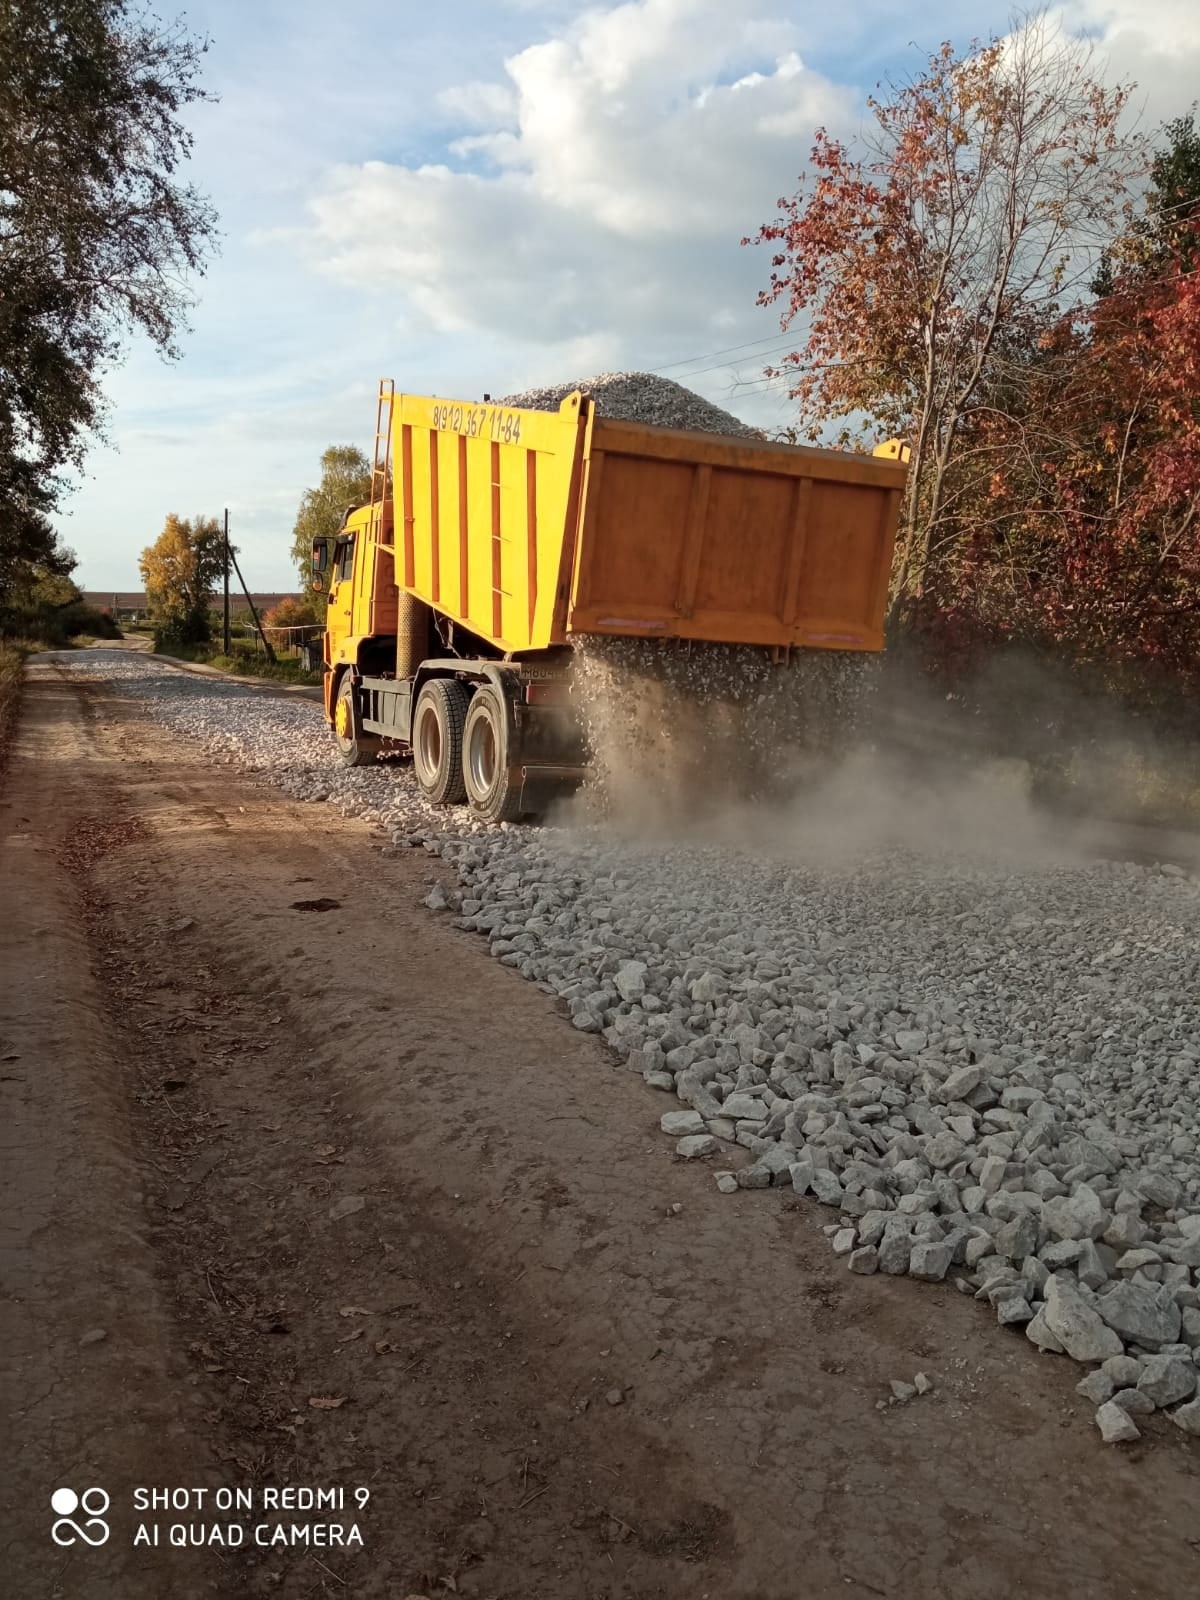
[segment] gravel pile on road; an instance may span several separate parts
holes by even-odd
[[[1134,1439],[1146,1414],[1163,1409],[1184,1432],[1200,1436],[1200,887],[1177,868],[1071,860],[1025,867],[895,850],[864,856],[845,870],[764,858],[765,837],[731,845],[645,845],[600,828],[480,829],[462,812],[432,812],[404,767],[341,768],[312,704],[296,705],[100,653],[63,663],[77,674],[119,680],[156,717],[224,760],[269,779],[297,798],[324,801],[390,828],[394,847],[421,846],[457,870],[457,888],[435,885],[426,902],[488,940],[491,954],[566,1003],[574,1027],[602,1038],[619,1058],[677,1103],[661,1120],[681,1160],[711,1160],[721,1190],[780,1187],[830,1207],[830,1244],[851,1271],[950,1281],[988,1305],[1001,1326],[1092,1368],[1081,1385],[1105,1440]]]
[[[674,381],[645,371],[602,374],[505,396],[497,404],[532,410],[557,410],[563,399],[578,389],[591,396],[600,415],[618,420],[635,421],[657,426],[757,438],[763,438],[763,433]]]

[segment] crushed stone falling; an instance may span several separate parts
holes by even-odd
[[[777,663],[766,648],[751,645],[577,634],[574,638],[573,689],[588,738],[592,763],[589,787],[597,809],[619,813],[681,818],[716,810],[735,800],[779,797],[828,772],[829,764],[861,728],[879,669],[879,657],[854,652],[799,650]],[[553,409],[576,388],[591,396],[600,415],[646,424],[744,437],[763,437],[760,432],[679,384],[650,372],[608,373],[509,396],[501,403],[533,409]]]
[[[592,758],[591,791],[600,807],[619,812],[652,812],[676,818],[718,810],[736,800],[781,798],[826,775],[832,762],[862,730],[879,668],[879,656],[801,650],[776,663],[768,650],[752,646],[595,636],[576,636],[572,679]]]

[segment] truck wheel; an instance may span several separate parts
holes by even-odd
[[[375,760],[379,747],[378,740],[357,738],[355,730],[356,718],[353,696],[354,688],[351,672],[347,670],[343,674],[339,684],[334,707],[334,735],[343,764],[350,767],[370,766]]]
[[[469,697],[464,685],[452,679],[433,679],[425,684],[418,697],[413,718],[411,742],[414,769],[421,791],[434,804],[459,804],[467,797],[463,777],[463,737]]]
[[[481,820],[491,823],[516,820],[522,815],[520,786],[511,782],[509,772],[509,735],[507,711],[499,695],[492,687],[480,687],[471,699],[464,732],[463,764],[466,792],[473,814]]]

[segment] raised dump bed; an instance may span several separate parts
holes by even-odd
[[[906,469],[898,459],[782,445],[605,419],[576,391],[555,414],[398,395],[391,416],[396,505],[402,509],[402,536],[397,543],[397,576],[402,588],[505,653],[545,650],[581,633],[876,651],[882,648],[888,579]]]

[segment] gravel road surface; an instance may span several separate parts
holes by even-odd
[[[425,808],[403,767],[338,768],[314,707],[178,674],[142,658],[92,652],[38,663],[5,797],[6,955],[20,1002],[5,1029],[14,1140],[58,1137],[64,1172],[39,1210],[17,1184],[5,1200],[15,1273],[8,1405],[21,1483],[93,1471],[123,1495],[154,1466],[201,1481],[369,1482],[366,1551],[193,1552],[114,1566],[99,1586],[78,1553],[51,1566],[44,1515],[21,1492],[7,1511],[22,1594],[421,1594],[776,1597],[934,1593],[1043,1596],[1178,1596],[1200,1576],[1195,1520],[1200,1446],[1181,1423],[1190,1216],[1196,1214],[1196,884],[1185,875],[1066,857],[1053,841],[934,860],[910,843],[847,860],[787,831],[667,841],[579,827],[483,831]],[[1085,1349],[1092,1393],[1074,1393],[1085,1367],[1041,1352],[1000,1310],[1031,1294],[1051,1335]],[[88,1165],[100,1152],[131,1216],[118,1252]],[[76,1433],[89,1405],[123,1419],[125,1439]],[[78,931],[46,961],[35,930],[67,923]],[[75,1249],[73,1298],[47,1269]]]

